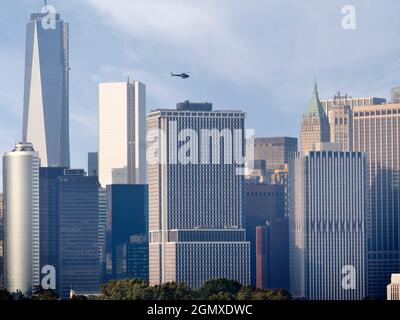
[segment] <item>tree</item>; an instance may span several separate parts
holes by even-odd
[[[48,290],[43,289],[43,287],[39,285],[38,285],[34,287],[32,296],[32,300],[58,300],[59,298],[59,297],[55,292],[54,290],[48,289]]]
[[[1,291],[0,289],[0,301],[3,301],[12,300],[12,295],[11,297],[10,291],[9,293],[6,289],[2,289]]]
[[[228,300],[232,300],[236,299],[236,296],[241,289],[242,285],[236,281],[232,280],[222,279],[213,280],[206,282],[203,286],[199,291],[199,298],[206,300],[206,299],[215,298],[215,296],[221,297],[222,294]]]

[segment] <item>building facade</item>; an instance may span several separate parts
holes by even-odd
[[[53,167],[49,168],[41,167],[39,170],[40,184],[39,182],[40,198],[39,203],[40,236],[40,264],[41,268],[48,265],[54,266],[57,274],[58,270],[58,259],[59,237],[59,178],[64,175],[65,168]]]
[[[289,233],[288,218],[276,218],[267,221],[265,226],[256,226],[256,287],[263,289],[289,289]]]
[[[146,89],[145,85],[137,81],[129,82],[111,83],[103,83],[99,84],[99,153],[98,157],[99,181],[103,188],[112,183],[112,170],[127,168],[125,180],[127,184],[146,184],[147,179],[146,166]]]
[[[246,233],[246,239],[250,242],[251,264],[251,284],[255,286],[256,284],[256,228],[259,226],[265,226],[268,220],[276,218],[283,218],[285,214],[285,190],[283,185],[274,185],[249,183],[245,183],[244,187],[245,201]]]
[[[91,176],[98,176],[98,152],[89,152],[88,155],[88,175]]]
[[[127,277],[126,261],[133,258],[126,257],[128,253],[127,249],[132,249],[130,245],[132,236],[142,236],[147,237],[148,229],[148,185],[122,185],[108,185],[106,189],[106,236],[105,240],[106,258],[106,268],[105,273],[106,279],[117,279]],[[138,264],[143,263],[139,258]]]
[[[337,104],[331,107],[328,112],[328,116],[330,129],[330,142],[335,143],[340,143],[343,151],[353,151],[353,136],[352,127],[353,123],[352,114],[352,108],[348,105]]]
[[[367,201],[366,154],[359,152],[343,152],[337,147],[331,149],[329,143],[314,151],[296,154],[291,160],[289,166],[290,175],[289,180],[289,223],[290,291],[295,297],[313,300],[352,300],[365,298],[367,294],[366,281],[366,255]]]
[[[321,103],[326,114],[328,114],[331,109],[335,106],[340,105],[348,106],[352,109],[355,107],[359,107],[375,105],[379,105],[386,104],[386,99],[377,97],[369,97],[353,98],[347,94],[343,95],[339,92],[337,92],[332,99],[321,99]]]
[[[243,169],[243,162],[231,160],[244,157],[244,130],[245,114],[240,111],[213,111],[211,104],[192,104],[187,102],[176,109],[155,110],[147,116],[149,135],[149,203],[150,259],[149,270],[150,284],[154,285],[172,281],[186,283],[193,288],[198,288],[208,280],[222,278],[236,280],[243,284],[250,284],[250,244],[246,240],[244,209],[244,178],[237,169]]]
[[[307,112],[303,115],[301,124],[300,143],[300,151],[305,152],[314,150],[316,142],[330,142],[330,137],[329,122],[326,114],[319,99],[317,87],[317,83],[315,81],[314,88],[312,98]]]
[[[288,162],[290,153],[298,151],[298,142],[297,138],[285,137],[269,137],[265,138],[254,138],[254,156],[255,160],[264,160],[266,167],[266,172],[271,176],[276,170],[283,169]]]
[[[353,108],[353,128],[354,150],[366,152],[368,156],[368,173],[370,217],[368,223],[368,294],[373,297],[386,298],[386,287],[390,280],[391,274],[400,272],[399,240],[399,210],[400,188],[400,151],[399,147],[400,139],[400,104],[388,104]]]
[[[89,177],[85,176],[84,170],[65,170],[64,174],[59,180],[59,253],[57,286],[60,297],[64,298],[69,297],[70,290],[72,289],[78,294],[95,294],[99,293],[100,278],[100,267],[98,237],[99,233],[98,227],[99,225],[99,185],[97,177]]]
[[[69,53],[68,24],[61,20],[59,13],[54,15],[54,26],[46,24],[44,20],[48,13],[36,13],[31,15],[31,21],[27,24],[26,35],[25,87],[24,92],[23,137],[23,142],[29,141],[35,146],[35,150],[40,153],[42,167],[69,167],[70,163],[69,136]]]
[[[40,161],[38,152],[34,151],[32,144],[26,143],[21,143],[16,145],[14,150],[4,154],[3,161],[4,217],[4,285],[7,290],[11,292],[21,291],[23,294],[28,293],[40,282],[40,247],[39,238],[40,234],[39,225],[39,165]]]
[[[391,282],[387,287],[387,300],[395,300],[399,301],[400,299],[400,274],[392,274],[391,277]]]
[[[130,241],[117,246],[116,255],[117,253],[116,266],[116,273],[118,278],[122,277],[126,278],[143,280],[144,282],[149,280],[148,268],[149,270],[149,244],[147,239],[147,235],[137,235],[130,237]]]

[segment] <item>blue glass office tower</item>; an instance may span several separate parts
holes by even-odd
[[[27,24],[26,39],[25,83],[24,96],[23,131],[23,142],[31,142],[39,153],[42,167],[69,167],[70,163],[69,148],[69,69],[68,36],[68,24],[61,20],[60,14],[36,13],[31,15],[31,21]]]
[[[106,188],[106,195],[107,199],[106,206],[106,262],[105,279],[114,279],[132,276],[127,274],[127,269],[134,269],[132,266],[132,256],[143,250],[148,252],[148,244],[147,239],[144,241],[137,241],[131,238],[134,236],[147,237],[148,205],[148,185],[120,185],[108,185]],[[148,261],[146,258],[149,254],[145,252],[136,262],[146,270],[148,267]],[[127,256],[131,252],[131,257]],[[129,262],[130,267],[126,264]]]
[[[57,273],[58,267],[58,249],[59,243],[58,238],[59,234],[58,230],[59,204],[58,200],[59,186],[59,177],[63,176],[64,172],[64,168],[47,168],[41,167],[39,170],[39,205],[40,237],[40,264],[41,268],[47,265],[51,265],[55,267]]]
[[[61,297],[65,298],[69,296],[70,289],[72,289],[78,294],[95,294],[99,292],[100,274],[100,265],[98,239],[99,231],[99,185],[97,177],[89,177],[85,175],[83,170],[65,170],[64,175],[59,178],[59,241],[58,280],[57,287]]]

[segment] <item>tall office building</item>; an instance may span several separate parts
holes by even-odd
[[[330,129],[330,142],[335,143],[340,143],[343,151],[352,151],[353,147],[352,116],[352,108],[348,105],[339,104],[331,107],[328,112],[328,116]]]
[[[11,292],[21,291],[22,293],[26,293],[33,289],[35,285],[39,284],[40,278],[39,221],[39,165],[40,161],[38,152],[34,151],[32,144],[26,143],[21,143],[16,145],[14,150],[4,154],[3,161],[4,219],[5,234],[4,245],[4,284],[6,289]]]
[[[387,287],[387,300],[395,300],[399,301],[400,299],[400,274],[392,274],[391,277],[391,282]]]
[[[122,278],[126,278],[126,266],[122,265],[126,263],[127,245],[130,241],[132,236],[147,236],[148,230],[148,185],[108,185],[106,189],[106,195],[107,199],[106,206],[106,236],[105,240],[106,258],[106,266],[105,275],[107,280]],[[118,248],[121,248],[120,254],[118,256]],[[139,259],[138,261],[139,265],[141,263]]]
[[[322,99],[321,104],[326,114],[328,114],[332,107],[339,105],[350,106],[350,108],[366,106],[386,104],[386,99],[382,98],[374,97],[369,97],[353,98],[347,94],[343,95],[339,92],[337,92],[332,99]]]
[[[391,89],[391,103],[400,103],[400,87],[395,87]]]
[[[117,253],[116,262],[116,273],[118,278],[121,277],[133,279],[138,279],[148,281],[149,279],[148,268],[149,270],[149,245],[147,235],[136,235],[130,237],[130,241],[117,246],[116,255]]]
[[[295,297],[313,300],[345,300],[362,299],[366,297],[366,229],[367,207],[366,154],[359,152],[346,152],[340,151],[340,147],[324,143],[317,146],[316,150],[304,153],[298,153],[290,160],[289,169],[290,173],[289,182],[289,221],[290,291]]]
[[[254,143],[254,156],[255,160],[265,160],[266,170],[269,175],[273,174],[275,170],[282,169],[288,162],[290,153],[298,151],[298,142],[297,138],[285,137],[269,137],[265,138],[255,138]]]
[[[354,150],[366,152],[368,156],[368,173],[370,216],[368,223],[368,294],[373,297],[386,298],[386,286],[389,282],[391,274],[400,272],[399,221],[400,177],[400,150],[399,146],[400,140],[400,104],[388,104],[386,105],[377,105],[353,108],[353,128]]]
[[[62,298],[69,297],[70,290],[72,289],[78,294],[94,294],[99,293],[100,275],[99,244],[98,245],[99,227],[99,185],[97,177],[89,177],[85,176],[84,170],[65,170],[64,174],[59,180],[59,253],[57,286],[59,294]]]
[[[146,156],[146,90],[145,85],[137,81],[129,82],[111,83],[103,83],[99,84],[99,156],[98,154],[99,178],[100,184],[104,187],[113,183],[112,178],[113,170],[122,169],[126,168],[126,175],[124,179],[125,183],[130,184],[146,184],[147,178],[146,167],[147,169]]]
[[[98,201],[99,207],[98,209],[99,213],[99,219],[98,223],[99,223],[98,235],[99,253],[99,257],[101,269],[101,283],[105,282],[105,278],[106,254],[105,246],[106,232],[106,208],[107,200],[106,189],[100,186],[99,189],[99,203]]]
[[[276,218],[268,220],[264,226],[256,226],[256,287],[263,289],[278,289],[282,288],[287,289],[289,288],[289,233],[288,218]]]
[[[39,204],[40,236],[40,263],[41,267],[48,265],[54,266],[57,273],[58,267],[59,229],[59,205],[58,201],[59,189],[59,179],[64,173],[64,168],[55,167],[53,168],[47,168],[41,167],[39,170],[40,184],[39,182],[40,198]]]
[[[88,175],[91,176],[98,176],[98,152],[89,152],[88,155]]]
[[[289,168],[287,163],[283,168],[275,170],[274,173],[271,177],[271,184],[276,185],[281,185],[284,187],[285,201],[285,216],[288,217],[289,212],[288,208],[289,208]]]
[[[300,150],[303,152],[310,151],[314,150],[315,143],[322,142],[329,142],[330,140],[329,124],[328,119],[319,99],[317,87],[317,83],[315,81],[314,88],[312,98],[309,107],[307,111],[302,118],[300,140]]]
[[[251,183],[244,183],[245,202],[246,238],[250,242],[251,264],[251,283],[254,287],[256,284],[256,228],[259,226],[265,226],[267,221],[276,218],[283,218],[285,215],[285,190],[283,185],[274,185]]]
[[[149,134],[149,201],[150,261],[149,265],[150,281],[152,285],[173,281],[186,283],[193,288],[198,288],[208,280],[222,278],[236,280],[244,284],[250,284],[250,248],[246,238],[244,210],[244,176],[238,175],[237,169],[244,168],[240,161],[231,160],[244,157],[244,130],[245,114],[240,111],[213,111],[211,104],[192,104],[188,102],[178,105],[177,109],[168,109],[152,111],[147,117]]]
[[[61,20],[59,13],[50,17],[51,23],[47,22],[48,13],[36,13],[31,15],[31,21],[27,24],[26,43],[25,82],[23,124],[23,141],[32,143],[40,154],[42,167],[69,167],[70,163],[69,146],[69,61],[68,24]]]

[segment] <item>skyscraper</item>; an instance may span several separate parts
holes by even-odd
[[[239,161],[244,155],[244,130],[245,114],[240,111],[212,111],[212,104],[192,104],[187,102],[179,105],[177,109],[166,109],[153,111],[147,116],[149,135],[149,182],[150,280],[151,285],[174,281],[186,283],[193,288],[198,288],[208,280],[222,278],[236,280],[243,284],[250,284],[250,248],[246,238],[244,210],[244,177],[236,171],[244,166]]]
[[[31,15],[31,21],[27,24],[26,41],[25,82],[23,124],[23,141],[32,143],[40,154],[42,167],[69,167],[70,163],[69,146],[69,61],[68,24],[61,20],[60,14],[36,13]]]
[[[89,152],[88,155],[88,175],[91,176],[98,176],[98,152]]]
[[[264,289],[278,289],[282,288],[287,289],[289,288],[289,235],[288,218],[276,218],[268,220],[264,226],[256,226],[256,287]]]
[[[266,170],[269,175],[273,174],[275,170],[282,169],[288,162],[290,153],[298,151],[298,142],[297,138],[285,137],[268,137],[264,138],[255,138],[254,155],[255,160],[265,160]]]
[[[391,273],[400,273],[399,221],[400,191],[400,122],[400,104],[389,104],[358,107],[353,108],[353,130],[354,150],[366,152],[368,156],[368,174],[370,215],[368,223],[368,296],[386,298],[386,287],[390,280]]]
[[[340,143],[343,151],[353,151],[353,143],[352,124],[353,126],[352,117],[352,108],[348,105],[339,104],[337,105],[333,105],[328,112],[328,116],[330,128],[330,141],[333,143]]]
[[[129,82],[111,83],[103,83],[99,84],[99,171],[99,178],[100,184],[104,187],[113,183],[112,178],[112,174],[113,170],[126,168],[126,172],[125,183],[132,184],[136,183],[141,184],[146,184],[147,178],[146,170],[147,166],[146,159],[146,90],[145,85],[137,81]]]
[[[354,98],[347,94],[343,95],[339,92],[337,92],[332,99],[322,99],[321,104],[326,114],[328,114],[332,107],[337,105],[341,105],[350,106],[350,108],[366,106],[386,104],[386,99],[377,97],[366,97]]]
[[[64,175],[59,178],[59,248],[58,277],[57,286],[60,296],[64,298],[69,296],[70,289],[72,289],[78,294],[95,294],[99,292],[100,276],[99,243],[98,244],[99,232],[99,185],[97,177],[88,177],[84,175],[84,170],[65,170]]]
[[[21,291],[22,293],[26,293],[33,289],[35,285],[39,284],[40,276],[39,223],[39,153],[34,151],[32,144],[28,143],[18,143],[13,151],[4,154],[3,161],[4,215],[5,234],[4,245],[4,255],[5,271],[4,280],[5,288],[11,292]]]
[[[303,152],[310,151],[314,150],[315,143],[322,142],[330,142],[329,124],[328,119],[324,111],[318,96],[317,84],[315,81],[314,88],[312,98],[309,107],[307,111],[303,116],[301,125],[300,144],[301,144],[300,149]]]
[[[108,185],[106,191],[107,198],[106,213],[106,236],[105,240],[106,256],[106,280],[122,278],[126,277],[126,265],[122,267],[118,265],[118,247],[121,247],[125,252],[119,255],[120,265],[126,261],[126,246],[129,243],[132,236],[143,236],[147,237],[148,229],[148,185]]]
[[[283,218],[285,215],[285,190],[283,185],[272,185],[256,183],[245,183],[244,187],[245,197],[246,234],[246,239],[250,242],[251,264],[251,284],[255,286],[256,284],[256,227],[261,226],[265,226],[267,221],[268,220],[276,218]]]
[[[39,203],[40,213],[39,217],[40,225],[40,263],[41,267],[48,265],[54,266],[57,274],[58,266],[59,231],[59,179],[64,173],[65,169],[60,167],[48,168],[41,167],[39,170],[40,184],[39,182],[40,198]]]
[[[322,143],[316,146],[316,150],[294,155],[289,164],[289,229],[290,285],[289,291],[296,297],[314,300],[347,300],[362,299],[366,297],[366,245],[367,211],[366,154],[359,152],[348,152],[340,151],[340,146]]]

